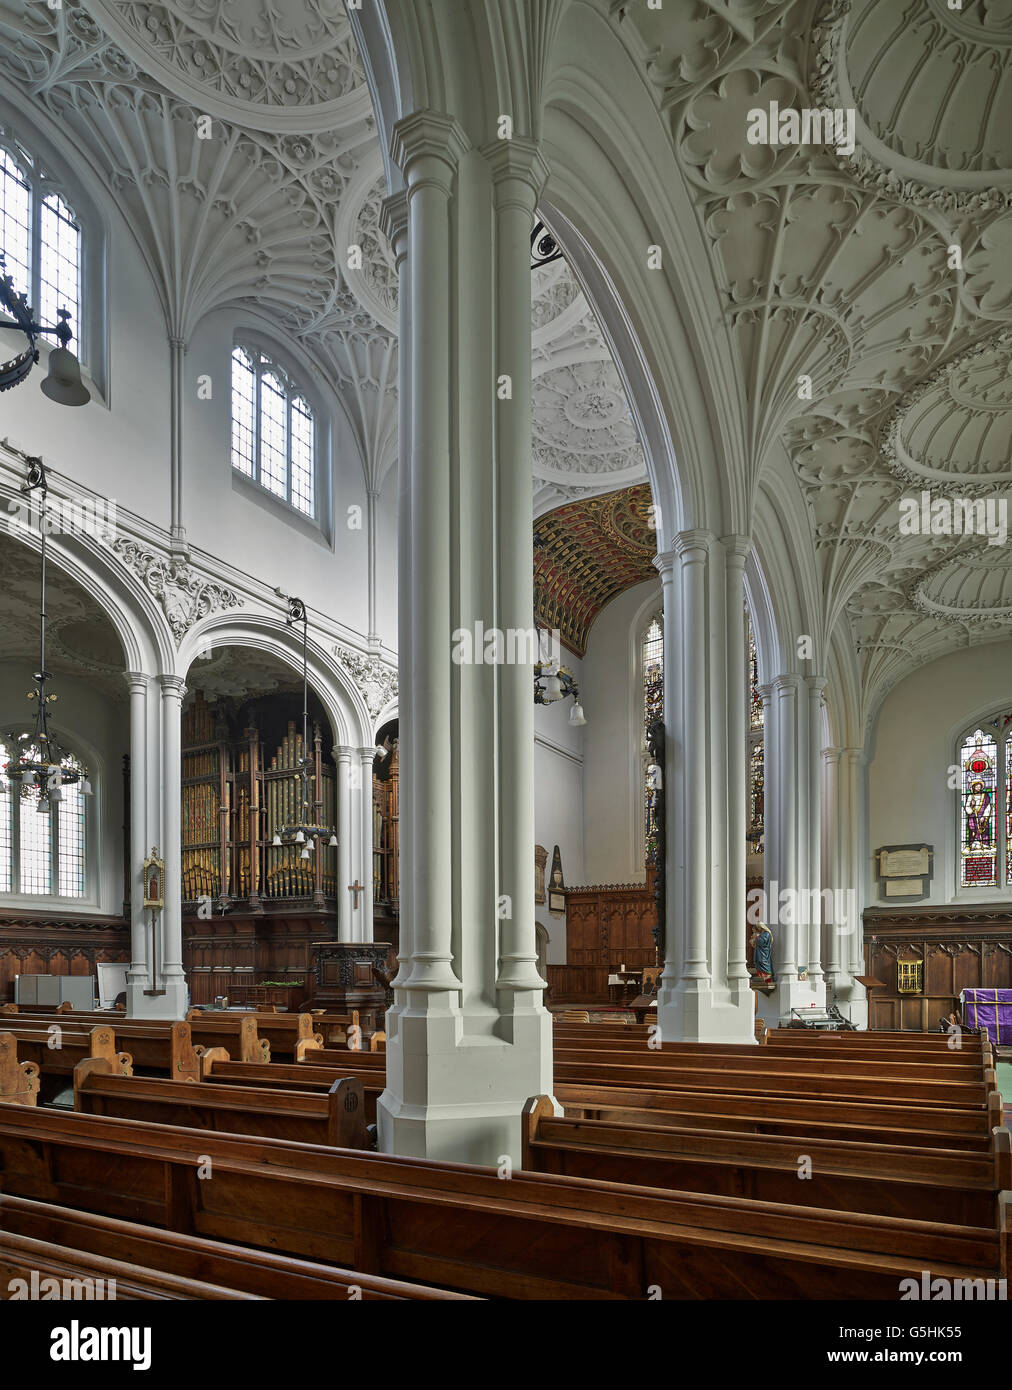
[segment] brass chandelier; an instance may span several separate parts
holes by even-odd
[[[274,848],[292,844],[300,847],[299,860],[309,861],[325,839],[330,849],[339,846],[335,828],[317,823],[313,816],[315,807],[310,795],[310,780],[313,769],[313,761],[309,752],[308,732],[309,722],[308,699],[308,609],[301,599],[280,595],[286,598],[288,606],[287,625],[294,626],[301,623],[303,628],[303,719],[302,754],[299,764],[300,782],[299,814],[297,819],[276,829],[272,842]]]

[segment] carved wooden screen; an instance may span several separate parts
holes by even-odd
[[[399,789],[398,750],[395,745],[386,779],[374,778],[373,787],[373,858],[374,864],[373,887],[375,905],[396,911],[399,903]]]

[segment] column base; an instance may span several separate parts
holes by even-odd
[[[698,1042],[702,1043],[755,1044],[754,1013],[755,1006],[752,989],[738,990],[716,989],[707,982],[682,981],[672,989],[661,988],[658,997],[657,1021],[662,1042]]]
[[[835,1000],[843,1016],[853,1022],[858,1029],[866,1030],[869,1025],[869,1008],[866,988],[855,981],[852,976],[839,978],[835,984]]]
[[[128,973],[126,1011],[128,1017],[179,1020],[185,1019],[189,1004],[189,989],[184,975],[164,977],[154,989],[149,978],[143,977],[134,981]]]
[[[501,1017],[494,1012],[465,1015],[457,1009],[437,1014],[395,1005],[388,1015],[387,1085],[376,1106],[380,1150],[390,1154],[501,1167],[507,1159],[515,1171],[522,1166],[522,1109],[530,1097],[552,1093],[552,1022],[546,1010]],[[513,1041],[508,1043],[491,1030],[497,1024],[510,1030]]]
[[[795,976],[779,979],[776,1000],[779,1010],[780,1026],[785,1027],[791,1023],[791,1010],[826,1009],[826,990],[824,978],[800,980]]]

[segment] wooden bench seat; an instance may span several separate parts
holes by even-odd
[[[719,1115],[719,1128],[751,1133],[794,1133],[833,1138],[990,1152],[993,1129],[1002,1123],[1001,1096],[991,1092],[987,1109],[898,1105],[791,1097],[739,1095],[600,1086],[557,1084],[553,1093],[568,1115],[578,1118],[627,1120],[639,1124],[711,1127]]]
[[[310,1068],[300,1064],[289,1065],[273,1062],[265,1065],[210,1059],[204,1071],[203,1080],[224,1086],[263,1088],[325,1095],[335,1082],[345,1077],[355,1077],[362,1085],[365,1125],[375,1124],[376,1118],[376,1103],[385,1088],[385,1076],[380,1072],[360,1070],[355,1066],[356,1054],[343,1054],[348,1060],[332,1068],[326,1067]]]
[[[362,1085],[354,1078],[337,1079],[321,1094],[260,1088],[241,1088],[207,1082],[199,1086],[160,1078],[141,1078],[115,1075],[104,1058],[81,1062],[74,1073],[74,1109],[82,1113],[103,1114],[192,1128],[361,1149],[368,1147]]]
[[[745,1135],[712,1128],[682,1129],[555,1116],[550,1098],[542,1097],[528,1102],[525,1113],[524,1169],[617,1182],[746,1197],[891,1216],[917,1218],[985,1228],[996,1226],[998,1185],[1012,1184],[1012,1159],[1008,1130],[998,1130],[1001,1146],[996,1154],[976,1154],[952,1150],[903,1147],[796,1136]],[[808,1162],[810,1177],[798,1177],[802,1155]]]
[[[624,1053],[555,1051],[554,1075],[557,1082],[633,1086],[772,1095],[804,1095],[839,1098],[984,1107],[988,1093],[996,1087],[994,1069],[987,1071],[981,1080],[931,1080],[892,1073],[877,1076],[868,1075],[851,1065],[826,1062],[816,1068],[792,1067],[789,1059],[762,1067],[729,1059],[722,1065],[717,1058],[702,1065],[649,1053],[635,1055],[635,1060]]]
[[[987,1065],[994,1065],[990,1043],[983,1049],[910,1049],[879,1047],[841,1049],[828,1045],[794,1045],[778,1051],[746,1044],[666,1042],[659,1046],[645,1034],[633,1036],[586,1036],[586,1029],[576,1036],[556,1029],[554,1036],[554,1050],[645,1052],[666,1056],[696,1056],[700,1058],[723,1055],[753,1058],[758,1065],[769,1065],[771,1058],[782,1054],[794,1060],[820,1060],[828,1058],[863,1064],[917,1066],[925,1068],[980,1068],[984,1058]]]
[[[59,1022],[58,1046],[51,1046],[57,1035],[51,1033],[49,1025],[36,1021],[32,1027],[17,1026],[8,1030],[17,1042],[19,1056],[37,1064],[43,1076],[70,1076],[81,1059],[93,1056],[104,1056],[116,1061],[121,1074],[132,1074],[135,1066],[161,1072],[176,1079],[198,1081],[200,1073],[200,1057],[202,1050],[194,1046],[189,1025],[184,1022],[168,1025],[158,1032],[138,1031],[125,1024],[113,1029],[111,1025],[66,1024],[62,1018]]]
[[[470,1300],[470,1296],[348,1271],[263,1251],[185,1235],[0,1193],[0,1265],[3,1269],[3,1241],[31,1242],[19,1249],[33,1256],[33,1268],[48,1254],[79,1263],[82,1258],[122,1261],[186,1281],[206,1280],[217,1292],[201,1294],[192,1283],[187,1297],[222,1297],[221,1290],[239,1291],[231,1296],[284,1300],[329,1300],[355,1298],[364,1301],[416,1300]],[[117,1282],[117,1300],[134,1297],[119,1274],[111,1271]],[[0,1276],[0,1291],[7,1285]],[[97,1274],[97,1265],[86,1271]]]
[[[19,1057],[17,1036],[9,1032],[0,1032],[0,1101],[17,1104],[34,1106],[38,1100],[40,1070],[37,1062]]]
[[[505,1298],[644,1298],[654,1285],[668,1298],[897,1298],[900,1279],[920,1279],[922,1269],[946,1278],[995,1278],[1008,1247],[1007,1232],[777,1204],[732,1197],[653,1190],[580,1179],[514,1172],[511,1181],[501,1181],[494,1170],[268,1140],[256,1140],[88,1115],[0,1106],[0,1157],[6,1191],[205,1237],[254,1245],[380,1275]],[[210,1159],[215,1180],[198,1182],[198,1165]]]
[[[112,1027],[133,1056],[135,1068],[165,1069],[165,1041],[173,1036],[173,1029],[186,1028],[193,1047],[207,1049],[221,1047],[240,1060],[267,1062],[271,1061],[271,1047],[267,1038],[259,1034],[257,1021],[252,1014],[195,1018],[192,1022],[161,1020],[110,1018],[108,1014],[63,1013],[31,1016],[31,1028],[59,1027],[65,1038],[84,1035],[95,1026]]]

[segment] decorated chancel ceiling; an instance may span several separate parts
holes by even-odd
[[[928,659],[972,644],[1011,635],[1012,546],[983,546],[981,535],[902,534],[899,501],[929,488],[933,498],[1012,500],[1012,395],[1009,388],[1012,310],[1012,5],[1002,0],[853,0],[698,0],[657,10],[620,0],[611,10],[652,89],[693,202],[735,345],[752,484],[759,487],[772,461],[786,454],[806,497],[818,562],[824,638],[844,631],[859,656],[865,717],[897,681]],[[748,111],[782,109],[855,109],[855,143],[768,145],[747,141]],[[802,374],[811,380],[807,400],[797,390]]]
[[[591,626],[603,607],[625,589],[658,576],[652,562],[657,550],[649,485],[641,485],[570,503],[541,517],[535,525],[535,596],[538,625],[559,632],[563,643],[580,657],[585,654]]]

